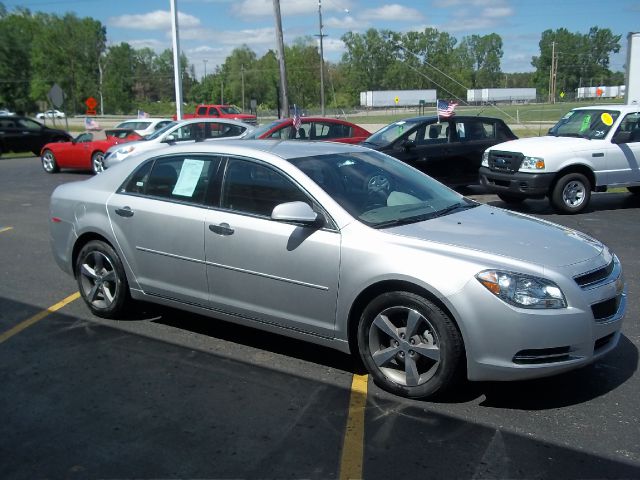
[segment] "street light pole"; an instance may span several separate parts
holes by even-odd
[[[182,80],[180,64],[180,52],[178,30],[178,17],[177,0],[171,0],[170,3],[171,9],[172,31],[173,44],[174,76],[175,85],[176,115],[177,120],[182,120]]]
[[[324,116],[325,114],[325,108],[324,85],[324,70],[323,47],[323,25],[322,21],[321,0],[318,0],[319,26],[320,53],[320,93],[321,115]]]

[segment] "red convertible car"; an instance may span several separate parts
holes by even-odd
[[[45,144],[41,151],[41,159],[44,170],[49,173],[56,173],[62,168],[90,170],[97,174],[103,170],[104,152],[110,147],[117,144],[142,139],[133,129],[108,129],[99,131],[87,131],[80,134],[70,142],[58,142]]]
[[[256,128],[253,132],[243,138],[246,139],[293,139],[330,141],[353,144],[357,144],[366,139],[371,135],[368,131],[352,123],[340,119],[320,117],[301,117],[301,125],[297,132],[294,127],[292,118],[280,119]]]

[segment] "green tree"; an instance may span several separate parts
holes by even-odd
[[[501,59],[503,55],[502,40],[499,35],[493,33],[485,36],[473,35],[464,38],[461,42],[461,48],[467,50],[467,57],[473,61],[472,82],[469,88],[494,88],[499,85],[500,77],[502,76],[500,67]]]
[[[121,44],[109,47],[103,60],[103,95],[104,103],[103,107],[106,112],[119,114],[130,113],[133,109],[136,60],[136,51],[127,43],[121,43]]]

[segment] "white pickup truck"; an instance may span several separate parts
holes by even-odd
[[[507,203],[518,203],[527,198],[541,198],[547,196],[555,209],[562,213],[578,213],[588,206],[592,191],[602,192],[612,187],[625,187],[634,194],[640,194],[640,105],[604,105],[572,109],[543,137],[526,138],[501,143],[488,148],[484,153],[480,173],[480,183]]]

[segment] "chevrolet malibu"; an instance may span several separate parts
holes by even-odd
[[[319,142],[242,140],[220,141],[171,146],[133,157],[88,180],[61,185],[52,193],[50,226],[53,252],[59,267],[77,279],[81,295],[95,316],[118,319],[134,300],[143,300],[204,314],[216,322],[226,320],[358,354],[377,384],[396,394],[415,398],[433,397],[465,377],[471,380],[517,380],[552,375],[587,365],[617,347],[626,303],[626,293],[619,260],[605,245],[583,233],[517,213],[473,202],[396,159],[363,147]]]

